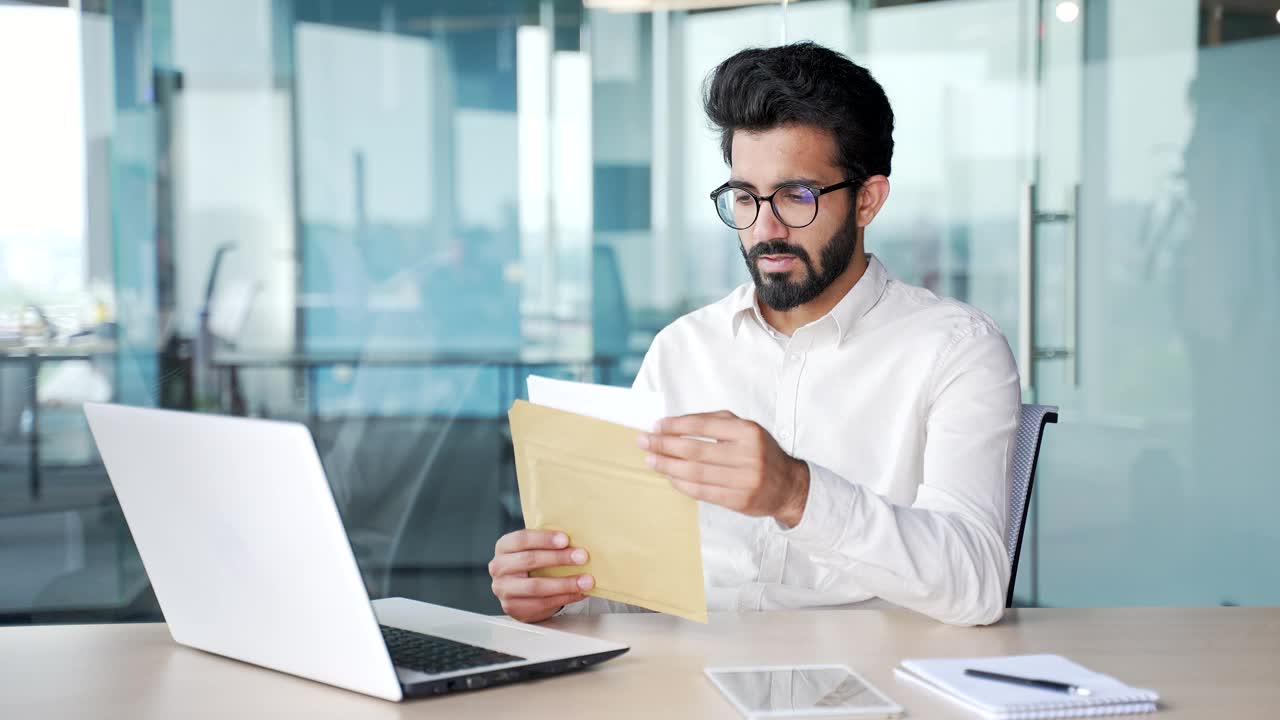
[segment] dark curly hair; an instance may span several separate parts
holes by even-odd
[[[707,76],[702,89],[704,110],[711,123],[720,131],[722,152],[725,162],[730,165],[733,134],[737,130],[760,132],[791,124],[815,126],[832,131],[837,147],[836,163],[857,179],[890,174],[893,145],[893,112],[882,87],[867,70],[837,52],[809,41],[764,49],[756,48],[743,50],[723,61]]]

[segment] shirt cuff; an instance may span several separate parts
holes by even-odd
[[[808,494],[801,520],[796,526],[788,529],[775,519],[774,523],[782,536],[792,542],[820,551],[833,549],[844,535],[855,504],[858,500],[857,490],[853,485],[830,470],[811,462],[807,462],[810,478]]]

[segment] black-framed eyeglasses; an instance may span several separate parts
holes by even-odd
[[[821,195],[857,185],[859,181],[855,179],[848,179],[835,184],[817,188],[801,183],[787,183],[780,186],[770,195],[760,196],[744,188],[732,186],[727,182],[712,192],[710,196],[722,221],[731,228],[741,231],[752,226],[758,218],[760,203],[768,202],[776,218],[783,224],[792,228],[802,228],[808,226],[816,219],[818,211],[818,200]]]

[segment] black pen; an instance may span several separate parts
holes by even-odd
[[[1027,678],[975,669],[965,669],[964,674],[968,676],[1032,687],[1069,694],[1083,696],[1091,696],[1091,691],[1086,688],[1051,680]]]

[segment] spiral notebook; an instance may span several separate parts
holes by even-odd
[[[987,718],[995,720],[1090,717],[1151,713],[1157,709],[1158,694],[1151,690],[1130,687],[1112,677],[1091,671],[1061,656],[1045,654],[1001,657],[904,660],[895,673],[899,678],[921,685]],[[1011,675],[1054,680],[1087,688],[1093,693],[1086,697],[967,676],[963,673],[966,667]]]

